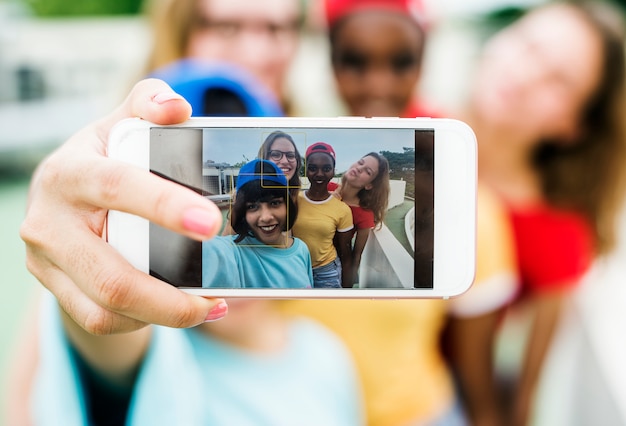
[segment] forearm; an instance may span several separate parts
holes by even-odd
[[[31,308],[26,322],[17,334],[18,340],[15,348],[12,348],[8,365],[12,366],[7,370],[6,389],[10,389],[3,401],[4,418],[0,418],[0,424],[15,425],[25,425],[34,423],[30,416],[30,400],[35,376],[39,362],[39,331],[37,326],[39,318],[39,303],[33,303],[33,308]]]
[[[69,317],[62,309],[61,315],[65,331],[71,344],[89,367],[93,369],[100,376],[106,379],[110,384],[121,387],[128,387],[132,385],[136,377],[136,373],[148,346],[151,333],[150,326],[128,333],[99,336],[88,333]]]
[[[357,279],[362,256],[363,251],[366,243],[369,237],[370,229],[359,229],[356,234],[354,245],[352,249],[352,272],[353,280]]]
[[[464,406],[473,425],[485,425],[493,426],[502,424],[502,419],[494,377],[493,351],[499,313],[495,312],[472,318],[453,318],[449,321],[446,333],[446,341],[448,345],[450,359],[457,376],[463,399]]]
[[[342,287],[347,288],[353,288],[353,274],[352,259],[350,253],[343,253],[340,257],[341,262],[342,266]]]
[[[534,300],[535,305],[533,322],[519,382],[516,395],[513,417],[515,425],[526,425],[532,412],[534,396],[544,362],[561,315],[564,296],[561,293],[557,294],[536,296]]]
[[[342,273],[341,280],[343,288],[352,288],[353,284],[352,265],[351,236],[346,232],[344,232],[335,234],[334,242],[337,254],[341,263]]]
[[[353,277],[352,258],[352,254],[348,245],[344,244],[340,244],[337,248],[337,254],[341,263],[341,283],[343,288],[351,288],[353,285]]]
[[[359,274],[359,270],[361,258],[361,253],[357,253],[359,254],[353,252],[351,269],[352,273],[352,279],[353,283],[357,281]]]

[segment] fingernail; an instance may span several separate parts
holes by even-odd
[[[198,234],[207,236],[212,234],[216,225],[213,214],[205,209],[195,207],[184,212],[183,217],[183,227],[187,230]]]
[[[151,99],[158,104],[162,104],[172,100],[184,100],[184,98],[180,95],[179,94],[174,92],[169,91],[167,92],[163,92],[156,95]]]
[[[222,301],[219,303],[210,310],[206,318],[205,317],[205,322],[208,322],[217,320],[222,318],[227,314],[228,310],[228,306],[226,302]]]

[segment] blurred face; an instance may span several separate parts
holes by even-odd
[[[312,186],[315,185],[321,186],[325,188],[330,180],[334,177],[334,167],[332,158],[328,155],[324,153],[313,153],[307,157],[306,166],[306,174]]]
[[[282,330],[281,326],[277,331],[275,312],[276,314],[275,301],[264,299],[231,298],[226,300],[229,306],[229,311],[226,317],[218,321],[205,323],[199,326],[204,332],[237,346],[256,351],[267,351],[272,352],[281,348],[280,343],[277,347],[276,332]],[[279,332],[278,337],[283,335]],[[279,342],[284,341],[280,338]]]
[[[296,52],[298,36],[299,3],[295,0],[198,0],[199,12],[203,18],[198,29],[191,33],[187,55],[191,57],[228,61],[248,70],[280,98],[290,63]]]
[[[334,43],[333,65],[337,86],[341,96],[346,103],[352,115],[363,116],[401,116],[414,94],[420,74],[423,38],[421,31],[409,17],[390,12],[372,11],[363,11],[350,17],[339,26]]]
[[[502,127],[536,141],[548,139],[567,139],[575,134],[581,112],[598,85],[601,73],[602,54],[600,38],[576,11],[564,5],[543,8],[528,15],[515,24],[495,36],[486,46],[471,98],[471,108],[484,123]]]
[[[293,177],[296,171],[297,163],[296,151],[292,143],[287,139],[279,136],[272,144],[270,148],[269,154],[267,159],[276,164],[283,172],[287,178],[288,182]]]
[[[371,156],[365,156],[349,167],[345,174],[346,181],[352,186],[368,190],[372,188],[371,184],[378,174],[379,166],[378,160]]]
[[[268,202],[251,202],[246,204],[246,220],[251,230],[258,240],[268,245],[285,245],[285,238],[282,233],[286,229],[287,213],[286,201],[282,197],[273,199]]]

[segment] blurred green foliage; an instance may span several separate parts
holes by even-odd
[[[517,6],[503,6],[505,7],[496,8],[480,17],[475,23],[479,29],[479,31],[482,35],[483,40],[485,40],[492,36],[494,33],[508,26],[525,14],[529,9],[529,7]],[[615,6],[618,12],[621,11],[626,19],[626,0],[604,0],[605,3]],[[565,0],[566,2],[577,3],[577,0]],[[588,2],[592,2],[597,0],[586,0]],[[586,1],[582,0],[583,4]]]
[[[138,14],[141,10],[143,0],[80,0],[76,1],[68,0],[22,0],[33,12],[36,16],[43,17],[97,16],[104,15],[129,15]]]
[[[507,6],[505,7],[497,8],[486,14],[484,18],[486,22],[490,24],[496,29],[504,27],[512,23],[528,11],[529,8],[513,6]],[[616,6],[620,10],[626,14],[626,0],[604,0],[607,4]],[[571,3],[577,3],[577,0],[570,0]]]
[[[388,160],[389,166],[390,179],[395,180],[402,180],[406,181],[405,196],[415,199],[415,181],[416,163],[415,148],[409,147],[404,147],[402,152],[380,151],[381,156],[382,155]],[[432,171],[433,163],[428,166]]]

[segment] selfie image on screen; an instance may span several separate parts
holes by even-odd
[[[320,273],[326,266],[342,271],[336,245],[348,246],[354,263],[348,286],[356,291],[360,288],[433,288],[434,164],[434,131],[421,129],[261,128],[155,128],[151,130],[150,168],[153,173],[183,185],[213,201],[223,213],[223,226],[216,238],[202,244],[150,223],[150,274],[180,288],[260,288],[318,288]],[[342,200],[342,187],[358,188],[358,203]],[[321,192],[334,199],[319,201],[315,195]]]

